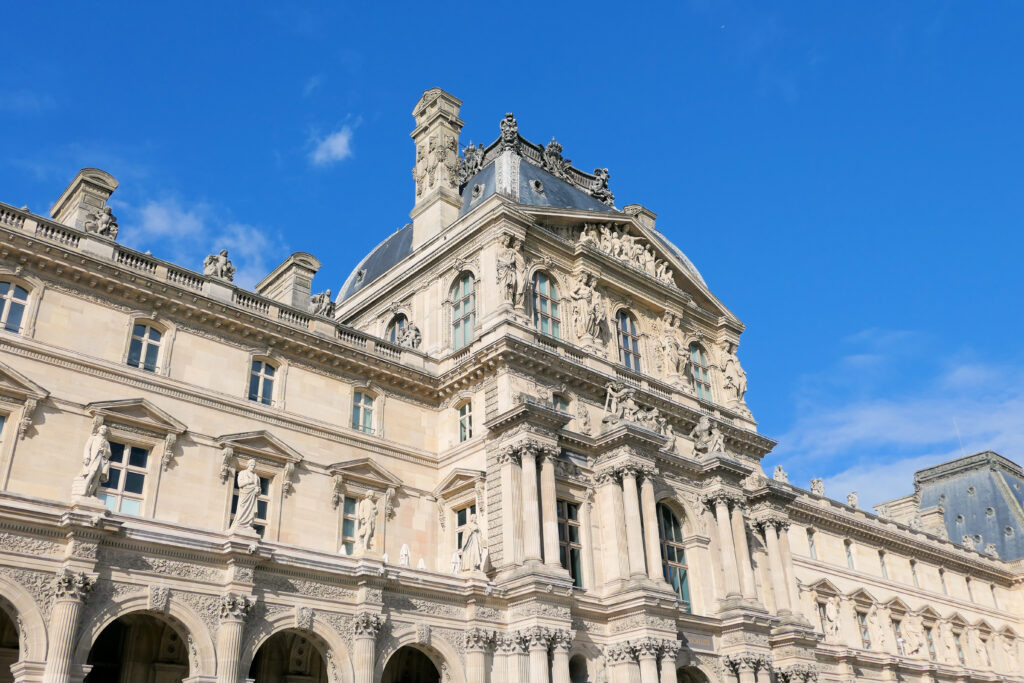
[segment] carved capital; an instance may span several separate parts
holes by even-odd
[[[775,669],[775,673],[780,683],[811,683],[818,681],[818,670],[816,666],[809,664],[794,664],[781,668]]]
[[[520,460],[519,450],[514,446],[506,446],[498,451],[496,455],[499,465],[503,465],[509,463],[513,465],[519,465],[521,461]]]
[[[609,646],[605,650],[605,656],[608,661],[613,664],[624,662],[636,661],[635,651],[632,644],[628,642],[624,642]]]
[[[522,653],[526,651],[526,643],[525,639],[521,633],[519,631],[498,635],[495,640],[495,647],[506,655]]]
[[[381,615],[373,612],[360,612],[354,616],[352,623],[354,634],[358,637],[363,637],[376,638],[383,627],[385,620]]]
[[[252,608],[255,604],[255,600],[249,596],[229,593],[221,597],[220,608],[220,616],[221,620],[234,620],[245,621],[251,612]]]
[[[495,632],[492,630],[475,627],[465,630],[463,637],[464,648],[468,651],[485,652],[491,648],[495,641]]]
[[[736,505],[740,505],[743,503],[742,498],[727,490],[722,489],[716,491],[708,492],[701,494],[699,498],[700,502],[714,512],[719,504],[723,504],[730,508]]]
[[[757,672],[762,670],[771,672],[771,660],[767,655],[754,653],[744,653],[740,654],[728,655],[723,658],[723,665],[729,669],[732,673],[737,674],[741,672]]]
[[[54,578],[54,595],[57,600],[72,600],[84,602],[94,586],[94,580],[83,572],[76,573],[62,568]]]
[[[548,628],[540,626],[536,626],[530,628],[523,632],[528,649],[532,650],[537,649],[546,649],[551,641],[551,632]]]
[[[556,629],[551,632],[551,647],[557,652],[567,653],[571,650],[573,641],[575,634],[573,631],[565,629]]]
[[[648,637],[631,642],[633,646],[638,658],[643,659],[657,658],[662,649],[662,641],[659,639]]]
[[[661,658],[667,663],[671,663],[671,668],[675,668],[674,664],[677,658],[679,650],[681,649],[681,643],[676,640],[666,639],[662,641]],[[662,663],[664,667],[666,664]]]
[[[777,513],[764,513],[759,515],[750,522],[757,529],[763,531],[767,528],[774,528],[778,533],[782,533],[789,527],[790,523],[788,519]]]
[[[332,506],[335,510],[339,507],[343,500],[345,495],[345,486],[344,477],[340,474],[335,474],[332,481]]]
[[[595,473],[594,479],[598,486],[603,486],[609,484],[618,484],[620,480],[619,471],[612,469],[608,469]]]

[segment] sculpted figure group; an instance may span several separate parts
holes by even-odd
[[[83,226],[86,233],[90,233],[105,237],[112,239],[116,239],[119,228],[116,218],[113,214],[110,206],[105,205],[97,211],[90,212]]]
[[[233,279],[236,269],[228,257],[228,249],[223,249],[217,254],[212,254],[206,257],[204,264],[204,274],[231,282]]]
[[[653,248],[644,238],[630,234],[627,226],[620,227],[610,223],[599,224],[589,223],[584,225],[579,237],[580,244],[588,244],[613,257],[623,261],[667,284],[675,285],[674,273],[666,260],[658,258]]]

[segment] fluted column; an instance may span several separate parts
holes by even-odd
[[[789,595],[785,571],[780,551],[777,527],[782,522],[774,518],[762,519],[760,524],[764,530],[773,590],[775,595],[776,609],[780,614],[791,613],[792,609],[792,602]]]
[[[372,612],[362,612],[357,614],[353,620],[353,669],[355,673],[354,683],[373,683],[373,675],[375,659],[375,642],[384,622],[384,618],[379,614]]]
[[[625,530],[623,520],[622,492],[615,471],[603,471],[596,475],[598,486],[598,502],[601,514],[603,567],[605,582],[628,578],[629,574],[628,556],[620,550],[625,547]]]
[[[553,652],[552,659],[552,679],[551,683],[571,683],[570,677],[569,660],[569,653],[571,649],[574,632],[567,630],[554,630],[551,635],[551,644]]]
[[[732,505],[731,515],[732,529],[734,537],[743,597],[752,600],[756,599],[756,587],[747,537],[743,513],[743,505],[737,502]]]
[[[220,622],[217,632],[216,652],[217,658],[217,683],[238,683],[240,676],[240,656],[245,622],[254,603],[249,596],[230,593],[221,597],[220,612]]]
[[[630,576],[646,575],[644,544],[636,476],[636,468],[632,466],[625,466],[621,470],[623,497],[623,504],[625,516],[627,543],[630,571]]]
[[[583,575],[582,580],[584,588],[591,589],[595,586],[592,512],[594,492],[593,488],[587,488],[580,510],[581,528],[581,550]]]
[[[677,683],[677,672],[676,665],[678,652],[680,648],[680,642],[672,640],[665,640],[662,644],[662,649],[660,655],[660,676],[659,683]]]
[[[548,659],[548,647],[550,640],[550,633],[547,628],[537,626],[530,629],[526,633],[529,656],[529,683],[551,683],[549,674]]]
[[[538,562],[542,561],[541,550],[541,529],[540,525],[536,457],[537,451],[535,447],[526,447],[520,450],[522,469],[522,497],[524,546],[525,562]]]
[[[521,478],[519,452],[513,447],[508,447],[498,453],[502,491],[502,530],[503,564],[507,566],[521,563],[523,555],[523,543],[522,522],[523,518]]]
[[[463,637],[466,660],[466,681],[478,681],[482,683],[487,680],[487,653],[495,639],[493,631],[476,627],[465,630]]]
[[[708,499],[714,507],[717,525],[719,546],[726,590],[726,597],[737,597],[741,595],[736,563],[735,544],[733,537],[729,512],[729,499],[724,495],[715,495]]]
[[[758,671],[762,669],[768,671],[768,665],[767,658],[762,655],[732,655],[725,658],[725,664],[738,678],[739,683],[757,683]]]
[[[541,507],[543,536],[544,564],[555,568],[560,568],[558,529],[556,498],[556,492],[554,452],[545,452],[541,464]]]
[[[81,609],[94,584],[94,580],[84,573],[75,573],[62,568],[53,580],[54,596],[49,625],[50,645],[43,676],[43,683],[67,683],[69,679],[72,651],[77,636],[78,624]]]
[[[640,494],[646,552],[648,576],[654,581],[664,581],[659,534],[659,529],[653,479],[654,467],[643,469]]]
[[[630,643],[626,642],[610,646],[605,651],[606,660],[609,667],[610,683],[639,683],[639,672],[633,647]]]
[[[798,616],[802,616],[807,619],[811,619],[815,615],[802,615],[803,609],[800,600],[800,593],[793,563],[788,530],[789,522],[782,519],[779,529],[779,548],[785,572],[790,601],[791,611]]]
[[[634,643],[635,651],[638,657],[639,665],[640,679],[641,683],[659,683],[658,670],[658,657],[661,647],[661,642],[653,638],[645,638]]]

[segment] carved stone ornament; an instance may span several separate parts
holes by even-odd
[[[314,611],[312,608],[305,606],[296,606],[295,613],[295,620],[296,628],[307,630],[312,630],[314,618]]]
[[[571,160],[565,159],[562,154],[563,149],[561,144],[552,137],[551,141],[544,148],[542,156],[543,161],[542,167],[553,175],[561,179],[565,179],[568,174],[568,168],[571,164]]]
[[[460,189],[471,178],[483,168],[484,148],[482,144],[474,146],[471,140],[469,145],[462,149],[462,158],[460,174]]]
[[[165,586],[157,586],[151,585],[149,588],[148,607],[151,611],[160,612],[164,612],[168,609],[170,594],[170,589]]]
[[[502,150],[509,150],[518,151],[519,147],[519,138],[517,122],[512,112],[506,114],[500,123],[500,146]]]
[[[853,508],[857,508],[859,500],[857,491],[852,491],[847,496],[847,505]]]
[[[381,631],[385,622],[384,617],[379,614],[371,612],[360,612],[353,617],[352,622],[353,633],[357,637],[365,637],[376,638]]]
[[[330,318],[334,316],[335,308],[335,304],[332,298],[332,291],[328,289],[324,291],[311,296],[310,309],[313,315],[326,317]]]
[[[431,628],[429,624],[421,622],[418,622],[416,626],[416,635],[417,643],[425,645],[429,645],[431,641]]]
[[[219,253],[208,255],[204,261],[204,269],[203,271],[205,275],[231,282],[233,281],[236,269],[228,257],[228,249],[222,249]]]
[[[172,432],[167,434],[164,441],[161,459],[162,466],[167,469],[174,459],[174,450],[177,439],[177,435]]]
[[[105,205],[96,211],[89,212],[83,226],[86,233],[94,234],[111,239],[116,239],[119,228],[116,217],[112,214],[112,210],[109,205]]]
[[[710,456],[711,454],[724,452],[724,438],[717,426],[717,424],[712,422],[707,415],[701,417],[697,424],[691,432],[690,435],[694,442],[694,449],[695,453],[705,456]]]
[[[784,483],[788,483],[788,475],[783,469],[782,465],[776,465],[774,469],[773,476],[773,480]]]
[[[19,439],[23,439],[33,424],[34,414],[37,408],[38,404],[37,400],[33,398],[27,398],[24,405],[21,419],[18,425],[18,435]]]
[[[222,483],[227,483],[234,475],[234,468],[233,464],[234,458],[234,450],[232,446],[225,446],[221,451],[221,465],[219,473]]]
[[[812,494],[817,496],[824,497],[825,495],[825,486],[822,478],[813,478],[810,482],[810,490]]]
[[[465,651],[471,651],[484,652],[490,649],[494,642],[496,633],[493,630],[474,627],[466,630],[463,635],[463,640]]]
[[[83,468],[72,484],[72,496],[96,497],[101,484],[107,481],[109,474],[111,452],[108,438],[108,427],[94,420],[93,431],[85,445],[83,455]]]
[[[255,604],[255,599],[249,596],[232,593],[229,593],[221,597],[220,606],[220,620],[246,620]]]
[[[93,588],[95,583],[93,579],[83,572],[76,573],[62,568],[54,578],[53,587],[55,600],[72,600],[84,602]]]

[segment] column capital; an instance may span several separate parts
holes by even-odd
[[[737,674],[741,672],[756,672],[762,670],[772,672],[772,666],[771,659],[767,654],[751,653],[740,653],[738,654],[726,655],[723,659],[723,665],[727,667],[732,673]]]
[[[787,518],[777,513],[761,513],[751,520],[751,525],[758,530],[763,531],[769,527],[774,528],[776,531],[781,532],[789,528],[790,522]]]
[[[663,644],[661,639],[650,637],[646,637],[631,642],[638,659],[656,659],[662,651]]]
[[[56,600],[73,600],[79,602],[84,602],[94,586],[95,580],[83,572],[76,573],[65,568],[61,568],[57,573],[52,583]]]
[[[610,645],[604,651],[605,657],[610,663],[615,664],[625,662],[636,661],[636,653],[633,645],[629,641]]]
[[[707,492],[700,494],[699,501],[704,505],[713,511],[719,504],[723,504],[730,508],[744,503],[743,498],[739,495],[733,492],[723,489],[713,491]]]
[[[670,661],[674,663],[681,648],[681,644],[678,640],[668,639],[661,640],[661,651],[660,655],[663,660]]]
[[[221,621],[230,620],[245,621],[249,615],[256,602],[255,598],[241,594],[229,593],[221,597],[220,606],[220,617]]]
[[[555,629],[551,631],[551,644],[553,649],[557,652],[561,652],[568,653],[571,649],[572,643],[576,632],[566,629]]]
[[[385,618],[381,615],[374,612],[365,611],[356,614],[352,621],[354,634],[358,637],[365,637],[376,638],[384,626]]]
[[[526,642],[523,634],[519,631],[514,631],[509,633],[497,634],[495,640],[495,649],[506,655],[518,654],[526,652]]]
[[[497,451],[496,455],[499,465],[503,465],[507,463],[512,463],[514,466],[520,464],[520,456],[519,449],[515,446],[506,446]]]
[[[619,473],[617,470],[609,468],[595,473],[594,476],[595,481],[598,486],[602,486],[610,484],[617,484],[620,480]]]
[[[467,651],[485,652],[495,646],[496,634],[493,630],[476,627],[472,627],[463,632],[463,642],[464,646]]]
[[[547,650],[552,638],[551,630],[545,627],[539,626],[535,626],[521,632],[523,636],[528,649],[533,650],[542,649]]]
[[[808,683],[817,682],[819,673],[817,666],[810,664],[794,664],[784,667],[775,669],[775,673],[781,683]]]

